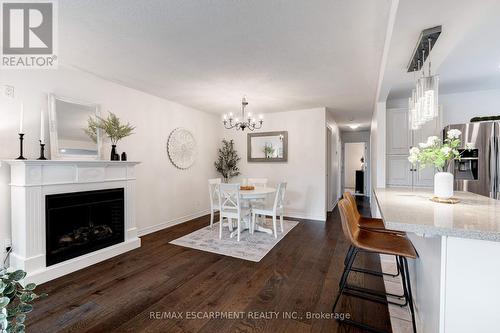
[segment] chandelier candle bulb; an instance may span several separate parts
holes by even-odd
[[[21,103],[20,108],[20,117],[19,130],[19,134],[23,134],[23,129],[24,113],[24,105],[25,104]]]
[[[44,116],[44,111],[45,110],[41,109],[41,113],[40,128],[40,144],[45,144],[45,135],[44,131],[45,127]]]

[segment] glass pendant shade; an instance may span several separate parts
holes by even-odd
[[[416,82],[415,89],[412,90],[412,94],[409,100],[409,123],[411,130],[417,130],[423,126],[427,122],[437,118],[439,114],[438,95],[439,77],[436,75],[431,75],[431,63],[429,58],[428,65],[428,76],[425,76],[424,72],[423,63],[421,67],[420,58],[418,61],[418,66],[416,70],[421,71],[422,75]],[[427,55],[430,55],[431,49],[431,38],[428,39],[429,46]],[[422,58],[425,63],[425,50],[423,49]]]
[[[409,118],[410,128],[413,130],[418,130],[427,122],[432,120],[438,116],[438,95],[439,77],[436,75],[432,76],[423,76],[417,80],[415,89],[412,90],[412,95],[409,99]]]

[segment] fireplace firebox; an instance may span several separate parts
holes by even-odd
[[[49,195],[45,197],[46,208],[46,265],[50,266],[124,241],[124,188]]]

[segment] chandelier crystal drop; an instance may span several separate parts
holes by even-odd
[[[249,130],[253,131],[262,127],[263,121],[263,117],[261,114],[258,121],[254,118],[253,118],[251,113],[248,113],[245,117],[245,109],[248,104],[245,96],[242,99],[241,122],[239,118],[234,118],[233,113],[229,113],[228,115],[224,114],[223,117],[223,124],[226,129],[230,129],[234,128],[237,130],[241,130],[243,131],[248,128]]]
[[[409,100],[409,118],[410,128],[413,130],[418,130],[427,122],[437,118],[439,114],[438,95],[439,77],[436,75],[431,75],[431,62],[429,56],[428,75],[424,74],[423,63],[420,67],[420,60],[418,63],[418,71],[422,70],[421,73],[421,77],[416,80],[416,87],[412,90],[412,94]],[[429,38],[429,54],[431,49],[431,41]],[[421,58],[425,60],[425,51]]]

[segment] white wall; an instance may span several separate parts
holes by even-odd
[[[500,115],[500,89],[493,89],[491,90],[484,90],[443,94],[439,94],[439,104],[443,107],[442,121],[443,127],[450,124],[468,123],[472,117],[479,116],[483,116]],[[407,108],[407,99],[392,99],[387,101],[387,108],[398,107]]]
[[[330,193],[326,196],[330,198],[330,202],[327,202],[328,211],[332,211],[341,195],[341,150],[341,133],[339,128],[331,112],[326,112],[326,120],[327,126],[331,131],[331,147],[330,156],[331,160],[329,164],[330,164],[330,181],[331,183],[329,187]]]
[[[386,181],[386,102],[377,102],[374,111],[372,118],[370,134],[370,139],[371,149],[370,154],[371,176],[371,184],[372,190],[370,199],[371,207],[371,212],[373,217],[381,217],[373,193],[373,189],[379,187],[385,187]]]
[[[361,170],[361,158],[365,157],[365,143],[361,142],[353,142],[351,143],[344,143],[344,161],[345,165],[344,178],[344,187],[354,189],[355,185],[356,173],[357,170]]]
[[[242,174],[240,178],[267,177],[271,183],[275,184],[283,180],[287,180],[286,209],[286,215],[293,217],[320,220],[326,220],[326,209],[325,205],[326,183],[325,179],[326,171],[325,153],[326,149],[326,138],[325,134],[326,114],[325,108],[312,109],[273,113],[265,113],[263,128],[258,132],[279,131],[288,130],[288,162],[278,163],[273,162],[267,163],[247,163],[247,132],[231,130],[225,130],[224,135],[225,139],[234,139],[236,149],[241,157],[240,168]]]
[[[6,84],[15,86],[16,101],[7,100],[4,96],[0,96],[0,160],[18,157],[18,107],[20,99],[24,102],[25,114],[25,156],[37,159],[40,116],[40,108],[46,108],[46,96],[49,92],[82,100],[101,104],[103,111],[112,111],[124,120],[136,126],[135,134],[118,143],[118,150],[127,152],[129,160],[143,162],[137,168],[137,227],[145,232],[156,230],[171,223],[186,220],[204,213],[209,208],[206,180],[217,175],[213,163],[216,157],[221,131],[220,117],[193,109],[98,78],[92,75],[71,69],[61,67],[57,70],[2,71],[0,79],[0,87]],[[195,165],[189,170],[180,170],[174,167],[167,157],[166,144],[169,133],[175,128],[181,126],[193,131],[198,143],[198,156]],[[0,245],[6,237],[10,238],[10,190],[8,185],[10,172],[8,165],[2,163],[0,170]],[[109,142],[104,143],[104,157],[109,158]]]

